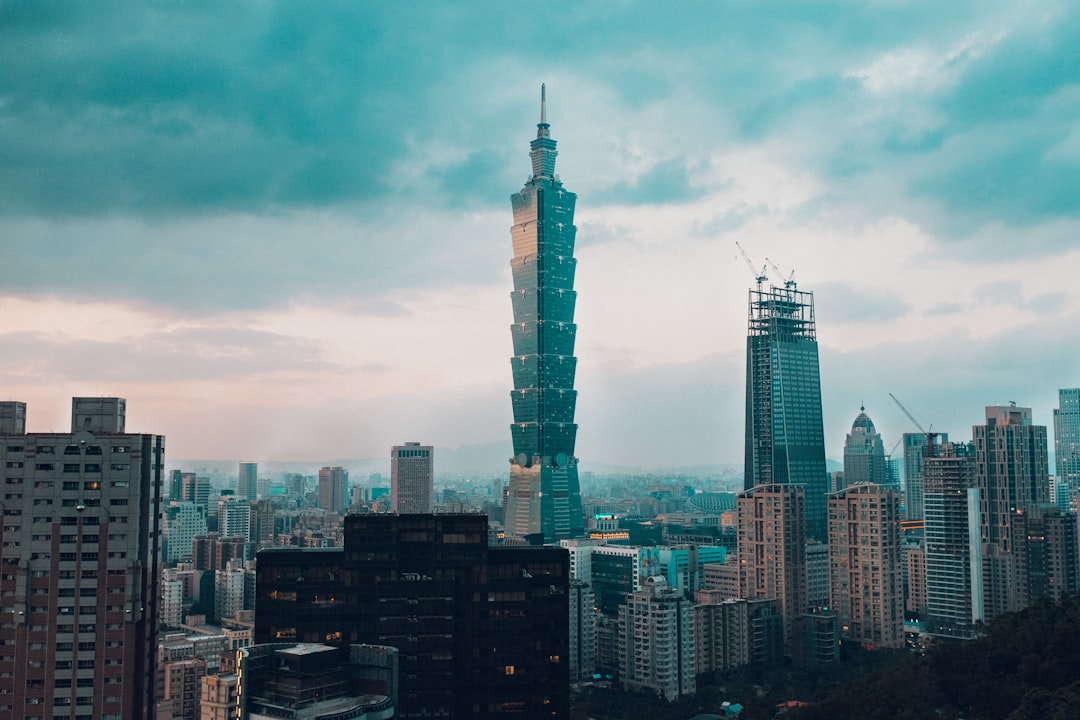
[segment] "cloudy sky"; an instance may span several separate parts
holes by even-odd
[[[911,425],[887,395],[894,392],[927,425],[965,439],[987,405],[1017,401],[1051,429],[1058,388],[1080,385],[1080,8],[1064,1],[842,2],[602,2],[551,5],[502,2],[123,2],[61,3],[0,0],[0,398],[26,401],[31,431],[66,430],[73,395],[126,396],[130,430],[166,434],[171,458],[287,460],[388,456],[389,445],[410,440],[452,447],[510,440],[510,197],[527,179],[543,81],[561,178],[578,196],[578,454],[582,461],[649,467],[742,461],[746,302],[754,274],[737,254],[737,240],[760,266],[767,257],[816,297],[828,456],[836,457],[862,401],[890,447]]]

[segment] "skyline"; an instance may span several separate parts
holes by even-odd
[[[1074,278],[1080,265],[1080,197],[1070,189],[1080,167],[1080,10],[1059,2],[893,5],[834,2],[778,13],[759,5],[691,3],[659,13],[645,3],[593,4],[545,17],[545,33],[512,7],[480,2],[465,7],[313,4],[170,6],[10,4],[0,5],[0,343],[0,399],[26,401],[29,431],[64,431],[73,396],[124,396],[132,409],[129,429],[166,435],[170,458],[286,460],[382,456],[403,438],[451,448],[509,441],[507,331],[511,323],[507,199],[524,181],[540,83],[548,84],[548,120],[560,144],[559,172],[577,192],[578,454],[586,471],[590,462],[647,467],[742,462],[747,294],[755,280],[733,244],[738,240],[760,267],[767,256],[816,298],[826,455],[836,460],[862,403],[889,448],[913,426],[887,396],[892,391],[924,423],[961,441],[984,419],[983,407],[1015,401],[1051,430],[1058,389],[1080,386],[1080,306]]]

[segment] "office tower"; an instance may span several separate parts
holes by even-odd
[[[434,505],[433,492],[433,447],[422,445],[417,442],[408,442],[400,446],[393,446],[391,450],[390,507],[391,512],[403,514],[423,514],[433,512]]]
[[[1018,407],[1013,402],[1008,406],[986,407],[986,423],[972,428],[975,449],[976,484],[980,492],[980,523],[986,563],[985,618],[990,620],[1002,613],[1018,611],[1027,606],[1026,554],[1023,547],[1024,527],[1012,527],[1023,521],[1027,513],[1050,501],[1047,449],[1048,443],[1046,426],[1033,426],[1030,408]]]
[[[515,258],[511,261],[514,289],[511,296],[514,320],[511,330],[514,355],[511,359],[514,389],[511,395],[514,422],[511,426],[514,456],[511,460],[509,487],[504,511],[504,526],[508,536],[542,538],[545,543],[583,535],[584,526],[575,445],[577,426],[574,421],[577,394],[574,388],[576,366],[574,313],[576,296],[573,286],[576,263],[574,252],[576,228],[573,223],[576,195],[565,190],[555,173],[556,141],[551,138],[546,117],[546,101],[542,87],[541,116],[536,139],[531,142],[532,175],[521,191],[511,197],[514,221],[511,231]]]
[[[243,538],[245,542],[250,541],[250,501],[246,498],[233,495],[222,495],[217,503],[218,509],[218,532],[223,537],[236,537]]]
[[[0,697],[0,716],[7,718],[48,717],[150,719],[153,707],[155,660],[154,648],[158,615],[164,437],[125,432],[125,400],[118,398],[73,398],[71,433],[25,433],[25,404],[0,402],[0,483],[4,488],[4,522],[0,527],[0,667],[7,676],[0,684],[9,690]]]
[[[744,488],[748,490],[758,486],[800,484],[805,487],[806,536],[827,543],[826,497],[828,482],[825,460],[818,352],[813,297],[812,293],[798,291],[792,282],[781,287],[750,289],[747,352]]]
[[[337,646],[365,643],[392,646],[399,649],[400,671],[398,717],[567,718],[569,711],[569,575],[567,551],[556,547],[488,546],[487,517],[480,515],[425,514],[421,515],[374,514],[345,516],[345,547],[324,549],[274,548],[258,552],[255,642],[321,642]]]
[[[983,560],[979,518],[979,490],[976,486],[974,446],[964,443],[934,443],[923,448],[923,471],[925,511],[926,633],[965,639],[975,637],[975,624],[984,620],[983,583]]]
[[[862,483],[828,495],[830,534],[828,547],[831,609],[837,613],[846,638],[863,645],[878,648],[900,648],[904,645],[903,624],[903,598],[900,535],[900,506],[898,489],[872,483]]]
[[[779,601],[783,619],[785,648],[789,653],[794,642],[795,620],[808,606],[806,555],[806,497],[803,484],[773,484],[758,486],[737,495],[738,555],[740,574],[740,596],[747,599],[762,599],[773,598]]]
[[[1070,499],[1080,488],[1080,388],[1059,389],[1059,407],[1053,411],[1055,456],[1056,464],[1056,482],[1065,489],[1058,494]]]
[[[395,716],[398,679],[398,652],[394,647],[357,645],[347,648],[318,644],[274,643],[244,648],[238,652],[239,697],[242,705],[238,718],[302,718],[308,720],[378,720]]]
[[[187,501],[207,509],[210,494],[210,483],[208,477],[199,477],[196,473],[173,470],[171,476],[172,493],[170,499],[174,501]]]
[[[348,505],[346,489],[347,481],[347,474],[343,467],[322,467],[319,472],[318,479],[319,508],[339,514],[344,514]]]
[[[948,433],[919,433],[904,433],[902,437],[905,514],[906,520],[922,520],[924,516],[924,499],[923,458],[928,444],[945,444],[949,442]]]
[[[621,646],[619,674],[623,689],[629,691],[648,691],[671,702],[684,695],[693,695],[696,691],[696,659],[693,605],[682,592],[670,586],[662,576],[646,578],[643,589],[630,594],[620,612],[620,636]]]
[[[197,535],[207,534],[206,511],[205,506],[199,506],[189,501],[170,501],[164,512],[162,546],[163,560],[166,565],[174,565],[178,562],[192,561],[192,539]]]
[[[595,671],[595,641],[597,614],[594,596],[589,583],[579,579],[571,579],[569,593],[569,671],[571,681],[590,679]]]
[[[844,486],[848,487],[861,483],[889,484],[890,478],[886,464],[884,444],[872,421],[865,413],[865,407],[860,407],[860,412],[853,423],[851,432],[847,434],[844,449]]]
[[[258,467],[256,462],[239,462],[238,478],[237,495],[250,501],[258,500]]]

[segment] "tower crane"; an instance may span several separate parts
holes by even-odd
[[[735,244],[739,252],[749,268],[755,274],[755,278],[758,290],[761,290],[762,283],[767,280],[766,265],[762,265],[761,270],[757,271],[752,261],[739,242],[735,240]]]
[[[889,393],[889,396],[921,433],[926,436],[928,446],[933,445],[933,439],[938,435],[932,429],[932,424],[929,430],[924,428],[921,424],[894,394]]]
[[[794,268],[785,280],[784,275],[774,262],[773,263],[767,256],[765,259],[767,264],[774,270],[779,277],[783,279],[785,288],[793,288],[796,284],[794,277],[795,272]]]

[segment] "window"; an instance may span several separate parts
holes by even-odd
[[[68,463],[63,465],[63,473],[78,473],[80,469],[80,465],[76,463]]]

